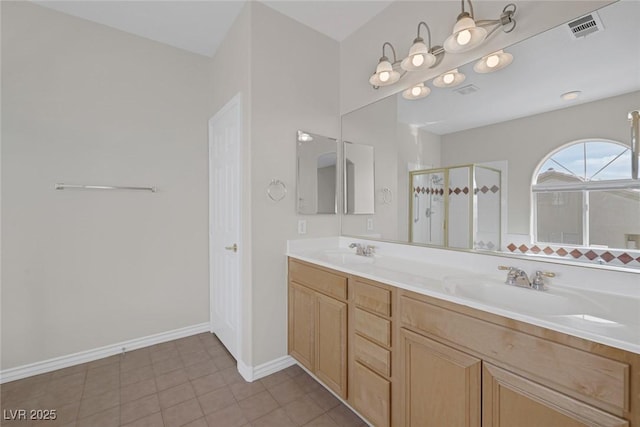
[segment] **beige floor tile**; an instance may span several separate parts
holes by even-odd
[[[243,411],[246,418],[252,421],[265,415],[277,408],[279,405],[274,399],[268,391],[265,391],[238,402],[238,404]]]
[[[260,382],[268,389],[269,389],[291,378],[284,371],[280,371],[275,373],[261,379]]]
[[[240,375],[236,368],[237,367],[231,367],[219,371],[225,383],[229,385],[233,384],[237,382],[245,382],[244,378]]]
[[[88,370],[88,366],[85,362],[85,364],[76,365],[61,369],[55,371],[51,373],[51,379],[61,378],[62,377],[82,372],[86,372]]]
[[[365,426],[365,423],[355,414],[347,407],[341,404],[333,409],[327,412],[327,413],[334,421],[339,427],[358,427]]]
[[[215,426],[226,427],[240,427],[245,425],[249,422],[244,415],[242,410],[237,403],[233,403],[225,408],[211,413],[206,416],[209,426],[213,427]]]
[[[61,391],[67,388],[79,385],[84,385],[86,377],[86,371],[82,371],[74,374],[69,375],[59,378],[53,379],[48,383],[47,388],[47,392],[56,392]]]
[[[148,352],[142,353],[127,353],[121,358],[120,367],[121,372],[126,372],[146,366],[151,365],[151,359]]]
[[[201,407],[205,414],[215,412],[228,407],[236,403],[236,401],[228,386],[202,395],[198,397]]]
[[[237,400],[242,400],[258,393],[266,390],[265,386],[259,381],[248,383],[250,382],[238,382],[229,386],[231,390]]]
[[[181,353],[181,358],[184,366],[188,366],[193,365],[197,363],[205,362],[211,360],[209,353],[206,350],[203,349],[184,354]]]
[[[293,378],[305,373],[305,372],[301,367],[296,364],[295,364],[282,371],[284,372],[288,375]]]
[[[117,374],[105,375],[96,377],[96,376],[85,382],[84,390],[83,395],[85,398],[102,394],[108,390],[119,389],[121,385],[120,381],[120,377],[119,373]]]
[[[306,424],[305,423],[305,427],[338,427],[338,424],[326,413],[322,415],[313,420]]]
[[[226,386],[225,381],[220,373],[215,373],[203,377],[197,378],[191,382],[197,395],[201,395],[209,392]]]
[[[208,427],[208,424],[205,418],[203,417],[184,425],[183,427]]]
[[[138,419],[143,418],[155,413],[160,412],[161,408],[160,407],[159,399],[157,394],[152,394],[143,398],[121,405],[120,411],[121,415],[121,423],[126,424],[134,421]]]
[[[164,424],[162,416],[159,412],[139,419],[131,423],[123,425],[123,427],[164,427]]]
[[[251,427],[296,427],[296,424],[288,417],[286,413],[281,407],[251,422]]]
[[[269,389],[269,391],[271,394],[280,405],[284,405],[301,397],[305,395],[303,391],[293,379],[289,379]]]
[[[177,404],[185,401],[190,400],[196,397],[192,385],[188,382],[187,382],[163,391],[158,393],[161,408],[168,408]]]
[[[117,390],[112,390],[97,396],[88,398],[83,398],[80,403],[80,407],[78,415],[79,419],[85,418],[92,415],[120,405],[120,390],[116,389]]]
[[[316,404],[322,408],[325,412],[341,404],[341,403],[335,396],[325,389],[321,388],[308,394],[308,395]]]
[[[215,364],[212,359],[208,359],[205,361],[196,363],[186,367],[185,369],[187,374],[187,377],[191,380],[207,375],[214,373],[220,370],[218,368]]]
[[[179,353],[176,347],[174,346],[169,348],[165,348],[157,351],[151,351],[150,356],[151,360],[154,364],[166,359],[174,358],[179,357]]]
[[[156,393],[157,390],[155,382],[155,379],[151,378],[151,379],[146,380],[127,386],[121,388],[121,402],[124,403],[130,402],[151,394]]]
[[[47,394],[40,397],[39,402],[40,407],[44,409],[54,409],[70,403],[79,402],[83,394],[83,384],[78,384],[61,389],[58,389],[54,391],[48,391]]]
[[[159,391],[167,389],[188,382],[188,377],[186,373],[185,369],[181,368],[165,374],[160,375],[156,377],[156,384]]]
[[[323,388],[319,383],[306,373],[298,376],[293,379],[296,383],[303,391],[304,393],[308,393],[319,390]]]
[[[320,415],[325,411],[319,406],[307,395],[301,398],[291,402],[284,406],[283,408],[291,420],[297,425],[303,425],[307,423]]]
[[[121,387],[123,387],[145,380],[155,377],[155,373],[153,370],[151,364],[144,366],[127,371],[121,372],[120,377],[120,383]]]
[[[120,427],[120,408],[119,406],[82,419],[77,420],[77,427]]]
[[[171,358],[163,359],[157,362],[153,362],[153,370],[157,376],[185,367],[180,357],[176,356]]]
[[[197,399],[193,399],[163,410],[162,415],[163,420],[166,427],[178,427],[188,423],[204,416]]]

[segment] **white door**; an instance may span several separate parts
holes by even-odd
[[[241,203],[240,193],[241,187],[241,111],[240,94],[238,94],[209,120],[209,195],[210,249],[210,311],[211,329],[234,357],[238,361],[240,340],[240,319],[241,271],[240,254],[243,249],[240,245]]]

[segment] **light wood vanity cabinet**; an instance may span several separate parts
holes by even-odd
[[[327,386],[343,398],[347,398],[347,278],[339,273],[294,260],[289,261],[289,306],[288,321],[289,329],[288,338],[289,354],[317,376]]]
[[[393,306],[395,299],[395,289],[383,284],[355,277],[349,277],[349,312],[351,321],[349,325],[349,403],[370,422],[377,427],[391,427],[392,381],[392,364]]]
[[[397,364],[399,375],[395,380],[403,384],[399,400],[393,408],[398,417],[397,426],[471,426],[496,427],[565,427],[584,426],[619,427],[640,425],[640,389],[640,356],[596,344],[584,340],[422,295],[401,290],[399,298],[400,341]]]
[[[640,355],[478,310],[291,259],[289,265],[289,353],[376,427],[514,427],[572,427],[576,426],[623,427],[640,427]]]

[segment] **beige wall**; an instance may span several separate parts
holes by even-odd
[[[394,45],[399,59],[406,54],[415,35],[418,22],[425,20],[430,27],[434,45],[443,43],[450,33],[460,9],[460,1],[399,1],[394,2],[366,24],[340,43],[340,112],[344,114],[416,84],[431,79],[445,70],[458,67],[470,61],[520,41],[612,2],[608,0],[576,0],[548,1],[516,0],[517,8],[516,14],[517,30],[509,34],[499,32],[482,46],[467,53],[451,55],[446,55],[441,65],[431,70],[409,74],[397,84],[375,90],[368,84],[368,78],[373,72],[382,53],[382,45],[387,40]],[[475,15],[478,19],[497,19],[507,1],[486,0],[473,3]],[[388,57],[391,52],[387,50]]]
[[[568,143],[582,139],[595,138],[609,139],[629,144],[630,138],[630,131],[627,113],[638,107],[640,92],[634,92],[572,107],[442,136],[442,165],[452,165],[470,163],[479,163],[503,160],[508,161],[508,178],[507,209],[508,233],[519,234],[528,234],[530,230],[530,188],[533,175],[540,162],[553,150]]]
[[[339,235],[339,215],[297,215],[295,201],[296,129],[335,138],[339,138],[339,91],[338,66],[339,46],[337,42],[257,2],[252,2],[251,106],[252,144],[251,150],[252,214],[253,317],[253,364],[256,366],[287,354],[286,328],[287,289],[285,252],[287,239]],[[274,177],[287,184],[288,194],[282,201],[276,203],[269,199],[266,192],[267,186]],[[307,220],[307,234],[303,236],[297,234],[297,219]]]
[[[30,363],[208,321],[206,94],[207,66],[206,58],[26,3],[2,2],[2,370]],[[157,185],[159,192],[56,191],[53,187],[56,182],[87,184],[126,185]]]

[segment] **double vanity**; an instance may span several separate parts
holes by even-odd
[[[388,249],[365,256],[348,247],[349,240],[343,237],[332,241],[323,238],[319,244],[290,242],[288,251],[289,287],[289,353],[321,382],[375,426],[520,426],[640,426],[640,296],[565,286],[557,278],[549,279],[546,292],[506,285],[507,272],[496,268],[505,258],[484,257],[495,263],[495,275],[467,270],[471,265],[456,267],[429,257],[422,259],[398,256]]]

